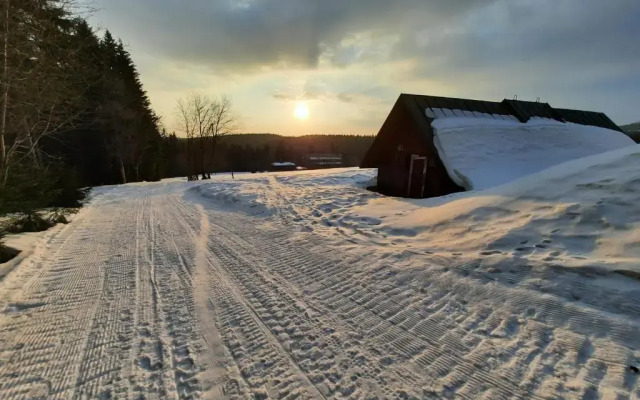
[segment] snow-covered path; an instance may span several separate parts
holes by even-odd
[[[638,375],[628,368],[640,357],[640,298],[621,309],[594,306],[519,284],[527,278],[552,279],[523,268],[512,271],[507,280],[492,277],[496,271],[483,271],[475,264],[454,265],[439,256],[344,240],[344,234],[326,235],[296,223],[307,217],[286,198],[300,192],[285,179],[272,176],[249,181],[257,197],[269,199],[275,210],[272,214],[234,211],[204,196],[199,183],[172,182],[97,189],[91,202],[71,224],[50,233],[30,257],[0,283],[0,398],[464,398],[508,399],[515,398],[639,398]],[[591,285],[588,277],[557,281],[572,287],[572,294],[620,297],[622,288]],[[369,194],[357,188],[345,194],[345,186],[334,189],[361,202]],[[546,270],[542,274],[571,274],[565,271]]]

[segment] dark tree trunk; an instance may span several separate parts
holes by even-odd
[[[2,108],[0,120],[0,154],[1,158],[0,160],[2,169],[6,169],[8,163],[6,159],[5,137],[6,131],[6,121],[8,102],[8,93],[9,89],[8,76],[8,47],[9,25],[9,0],[5,0],[6,11],[5,9],[5,26],[3,46],[3,53],[2,90]]]
[[[123,185],[124,184],[128,183],[127,182],[125,167],[122,159],[121,157],[119,161],[120,165],[120,171]]]

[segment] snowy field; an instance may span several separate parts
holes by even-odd
[[[71,224],[46,232],[33,249],[0,283],[0,398],[297,398],[636,399],[640,397],[639,375],[630,367],[640,365],[640,149],[633,147],[568,163],[492,190],[463,193],[439,199],[412,200],[387,198],[364,190],[374,176],[373,170],[345,169],[264,174],[220,175],[207,182],[165,181],[94,189],[90,204],[81,210]]]

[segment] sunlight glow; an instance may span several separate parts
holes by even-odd
[[[294,116],[298,119],[299,119],[303,120],[308,118],[309,116],[309,109],[306,103],[302,102],[298,103],[294,111]]]

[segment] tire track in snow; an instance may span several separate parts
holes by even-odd
[[[218,322],[220,318],[210,298],[210,287],[218,283],[211,282],[211,277],[209,273],[209,262],[207,258],[207,249],[206,245],[210,232],[209,220],[201,207],[197,207],[200,218],[199,234],[195,237],[196,245],[196,251],[193,277],[180,257],[180,263],[186,276],[188,276],[196,299],[197,318],[206,349],[204,351],[208,369],[206,378],[211,386],[208,395],[214,397],[222,397],[239,398],[246,393],[246,385],[240,385],[241,378],[238,366],[234,363],[227,362],[233,358],[223,343]],[[174,235],[173,240],[176,251],[178,250]],[[183,223],[183,227],[188,228]],[[196,286],[195,282],[200,282]]]
[[[286,320],[281,324],[277,324],[279,317],[274,318],[274,314],[282,314],[286,316],[302,315],[304,310],[296,306],[302,303],[300,298],[292,298],[293,309],[277,309],[270,300],[275,299],[284,300],[290,293],[283,291],[277,290],[280,283],[265,281],[242,281],[245,277],[259,275],[258,271],[246,260],[236,252],[229,249],[240,248],[234,244],[225,244],[226,234],[221,235],[217,234],[210,245],[211,250],[220,260],[219,264],[229,270],[228,275],[234,279],[240,277],[240,283],[234,285],[242,291],[241,296],[253,305],[255,312],[275,334],[280,335],[283,331],[282,326],[294,325],[303,327],[305,332],[313,334],[314,338],[327,336],[326,332],[320,331],[316,325],[300,319]],[[323,376],[316,373],[311,379],[320,383],[328,377],[327,386],[334,386],[326,391],[334,390],[334,395],[348,394],[352,397],[359,397],[352,391],[357,390],[352,383],[363,375],[379,375],[380,368],[373,368],[372,372],[362,370],[368,368],[359,366],[357,375],[343,376],[330,368],[335,363],[331,362],[321,367],[331,370]],[[362,348],[345,356],[341,363],[349,362],[349,357],[355,357],[357,362],[362,364],[364,357],[358,353]],[[327,342],[334,342],[329,347],[332,352],[345,354],[341,346],[336,344],[336,338],[330,338]],[[306,361],[315,357],[313,350],[308,354],[304,353],[298,354],[296,358]],[[276,294],[268,296],[255,294],[255,290],[262,292],[276,290]],[[280,341],[285,345],[289,345],[285,332],[285,339]],[[240,246],[243,252],[252,250],[244,246]],[[307,344],[302,344],[312,350],[316,346]],[[221,215],[215,215],[214,221],[218,221]],[[378,377],[379,383],[384,384],[384,379]],[[320,343],[322,347],[326,347],[328,343]],[[313,374],[313,366],[307,369]],[[412,375],[408,370],[405,375]],[[327,359],[320,360],[326,363]],[[304,338],[304,334],[298,336]],[[330,357],[335,358],[331,353]],[[372,388],[371,392],[376,392]],[[298,341],[294,340],[294,344]]]
[[[138,216],[147,205],[149,199],[143,198],[134,200],[135,205],[119,211],[117,215],[125,221],[137,221],[132,223],[120,225],[106,243],[110,250],[118,249],[119,254],[111,254],[98,261],[102,278],[102,288],[101,295],[83,351],[83,358],[79,367],[79,374],[76,381],[74,397],[128,397],[131,389],[129,381],[130,373],[130,353],[135,331],[134,313],[137,290],[137,271],[136,264],[138,233]]]
[[[196,366],[188,358],[191,336],[197,336],[197,328],[190,312],[185,307],[192,295],[190,288],[185,286],[169,260],[174,248],[168,248],[156,235],[154,214],[166,212],[164,200],[160,200],[158,209],[148,200],[149,194],[134,187],[117,187],[93,199],[82,214],[50,240],[50,252],[35,260],[26,260],[0,284],[6,289],[1,295],[8,306],[0,313],[0,398],[138,398],[199,398],[199,386],[195,378]],[[168,276],[165,284],[158,281]],[[159,293],[168,298],[164,303]]]
[[[209,301],[217,317],[223,339],[240,370],[245,385],[250,387],[258,395],[275,395],[286,398],[304,395],[311,398],[324,397],[299,368],[298,364],[282,349],[280,344],[263,322],[257,312],[238,290],[230,278],[216,262],[211,260],[208,230],[208,217],[202,212],[200,216],[201,235],[200,239],[199,264],[207,267],[207,273],[212,279],[209,289]],[[195,232],[198,228],[193,218],[189,227]],[[268,369],[270,380],[260,376],[260,372],[264,372]],[[246,343],[249,348],[237,347],[239,343]],[[241,325],[240,331],[233,328]],[[251,355],[246,358],[246,352]]]
[[[344,276],[348,268],[340,270],[344,265],[328,263],[321,258],[312,257],[311,262],[304,263],[299,248],[273,246],[274,254],[269,254],[270,244],[262,243],[260,250],[264,251],[266,246],[266,255],[261,255],[267,262],[287,271],[288,278],[294,276],[298,278],[297,284],[311,292],[320,287],[318,291],[321,302],[316,304],[316,308],[324,315],[336,314],[345,316],[341,323],[344,331],[354,330],[361,332],[359,340],[368,344],[360,347],[371,347],[378,356],[372,358],[383,366],[389,363],[406,362],[428,347],[438,348],[433,344],[445,330],[439,330],[436,322],[432,321],[428,323],[429,327],[418,332],[419,336],[390,323],[386,320],[396,314],[406,306],[389,299],[389,293],[382,292],[374,294],[370,291],[371,297],[361,302],[349,297],[355,287],[342,288],[338,286],[354,280]],[[486,375],[482,382],[490,382],[495,387],[500,388],[502,394],[509,398],[519,391],[515,384],[507,385]],[[447,368],[465,362],[439,350],[437,355]],[[419,372],[432,378],[420,382],[432,385],[438,378],[427,367]],[[249,233],[238,235],[228,231],[218,236],[216,242],[223,237],[250,237]],[[405,373],[405,387],[414,389],[421,386],[406,377],[412,373]],[[236,243],[228,248],[241,248],[244,253],[251,252],[249,244]],[[390,352],[398,359],[386,361],[385,350]],[[258,285],[254,283],[253,287],[274,287],[276,283]],[[245,262],[245,268],[258,261]],[[327,278],[331,278],[331,283],[324,282]],[[318,273],[327,274],[321,278]],[[220,217],[215,221],[224,221]],[[233,271],[237,275],[242,271]],[[274,243],[272,235],[270,243]],[[424,341],[428,337],[432,338],[428,341]],[[397,371],[402,369],[394,366]],[[394,395],[401,395],[401,391]],[[246,227],[251,225],[241,224]]]
[[[250,253],[247,249],[252,247],[243,241],[257,243],[256,260],[262,259],[265,266],[278,266],[280,275],[300,288],[306,288],[311,297],[318,296],[323,303],[335,305],[325,311],[341,314],[352,320],[354,329],[371,325],[365,337],[376,337],[396,348],[396,353],[419,365],[427,374],[439,371],[434,377],[435,381],[444,384],[445,393],[448,386],[456,396],[476,397],[480,393],[485,393],[492,398],[511,398],[519,393],[521,397],[548,397],[549,389],[540,378],[549,377],[549,369],[538,371],[534,380],[521,381],[529,376],[529,364],[533,359],[548,358],[549,353],[565,348],[571,350],[560,344],[554,345],[554,338],[559,340],[570,332],[564,324],[553,326],[532,322],[530,328],[526,320],[516,321],[512,329],[509,321],[521,311],[509,315],[508,308],[482,321],[471,331],[464,331],[454,325],[439,327],[443,321],[436,308],[435,315],[424,314],[416,323],[415,317],[421,315],[419,310],[408,311],[407,305],[402,303],[402,295],[397,301],[387,293],[382,296],[375,296],[376,286],[368,290],[358,289],[360,281],[384,281],[384,277],[359,280],[353,276],[353,269],[341,261],[334,261],[337,268],[332,268],[329,262],[324,264],[311,262],[307,267],[304,261],[292,259],[286,256],[306,247],[299,243],[287,248],[285,244],[279,243],[278,230],[267,233],[252,228],[258,221],[225,213],[216,213],[211,219],[222,226],[234,221],[229,229],[233,234],[223,233],[219,237],[245,238],[234,246],[243,250],[243,254]],[[622,393],[627,391],[620,382],[627,380],[623,361],[615,361],[613,357],[607,357],[609,368],[614,375],[601,381],[616,382],[617,390]],[[397,328],[401,329],[399,336],[411,334],[422,340],[427,339],[423,355],[412,356],[413,350],[406,347],[407,340],[389,341]],[[510,330],[517,328],[528,330],[527,337],[533,342],[522,344],[510,344]],[[507,358],[495,367],[495,345],[508,344]],[[528,307],[540,301],[540,294],[528,293]],[[348,300],[343,302],[336,300],[335,292],[351,294]],[[374,314],[371,318],[363,318],[359,304]],[[445,307],[462,306],[455,298],[453,303],[449,302],[442,303]],[[504,298],[518,299],[518,293],[509,294],[507,289]],[[330,282],[328,287],[318,289],[318,281],[322,282]],[[375,324],[376,319],[390,321],[389,325]],[[586,309],[585,322],[593,318]],[[281,237],[287,238],[292,234],[280,232]],[[578,374],[579,366],[568,373]],[[478,300],[486,300],[488,295],[480,295]],[[395,309],[389,305],[384,303],[395,303]],[[627,360],[624,354],[619,360]],[[457,382],[466,382],[462,387]],[[543,296],[543,302],[550,300]],[[498,374],[492,371],[497,368]],[[599,357],[594,354],[590,358]]]
[[[173,297],[165,303],[177,306],[188,304],[187,308],[181,308],[178,312],[188,310],[189,319],[181,324],[181,331],[188,334],[190,360],[194,363],[191,369],[193,373],[192,379],[198,381],[197,390],[192,391],[196,397],[201,395],[206,398],[246,398],[247,387],[242,382],[238,368],[233,362],[231,356],[221,342],[219,335],[215,312],[210,307],[208,283],[209,278],[208,265],[201,263],[205,256],[198,236],[207,237],[207,220],[203,220],[200,212],[194,206],[187,206],[175,196],[169,198],[163,209],[163,222],[160,226],[165,260],[158,265],[172,265],[174,270],[171,279],[179,279],[181,289],[173,292],[187,294],[180,298]]]
[[[96,227],[112,225],[112,221],[97,213],[99,206],[81,212],[81,216],[63,229],[60,234],[47,240],[52,252],[36,260],[25,260],[27,265],[18,265],[18,271],[9,278],[10,289],[9,294],[13,302],[0,318],[0,344],[4,361],[0,367],[0,398],[24,397],[70,398],[75,388],[80,370],[83,349],[86,343],[87,333],[93,320],[93,313],[101,293],[102,279],[97,261],[101,257],[106,257],[109,251],[104,242],[91,239]],[[78,248],[77,243],[85,244]]]
[[[369,254],[351,254],[333,247],[342,243],[280,225],[278,217],[266,219],[197,208],[178,189],[173,192],[160,185],[114,187],[97,196],[79,219],[48,238],[51,251],[39,253],[0,282],[0,304],[5,303],[0,318],[0,398],[46,397],[51,398],[204,398],[208,397],[357,398],[565,398],[630,397],[639,395],[638,379],[625,367],[638,359],[636,322],[623,320],[624,312],[609,314],[548,294],[515,288],[467,266],[469,277],[424,258],[421,268],[402,268],[408,254],[374,250]],[[602,336],[586,336],[588,326],[602,327]]]
[[[340,327],[340,323],[328,313],[308,305],[308,301],[301,291],[294,289],[277,276],[266,273],[267,268],[255,260],[245,258],[244,254],[252,252],[247,246],[228,238],[230,232],[218,230],[218,234],[210,246],[221,262],[238,283],[236,287],[240,288],[248,302],[252,303],[260,317],[281,342],[285,350],[302,365],[302,369],[331,396],[347,396],[357,398],[372,393],[379,392],[386,396],[393,394],[386,388],[379,387],[391,384],[412,387],[418,386],[419,379],[411,371],[398,368],[385,377],[380,368],[368,365],[367,360],[376,360],[372,353],[357,345],[361,337],[350,335],[351,329],[346,329],[334,335],[336,328]],[[242,249],[242,255],[235,249]]]
[[[146,398],[177,398],[175,386],[168,384],[172,378],[168,371],[170,365],[166,348],[166,333],[164,329],[164,316],[159,305],[159,295],[155,278],[155,258],[154,253],[156,245],[155,224],[155,209],[152,202],[148,202],[138,214],[136,230],[136,309],[134,319],[134,324],[136,331],[136,337],[131,348],[131,354],[129,363],[132,391],[138,396]]]

